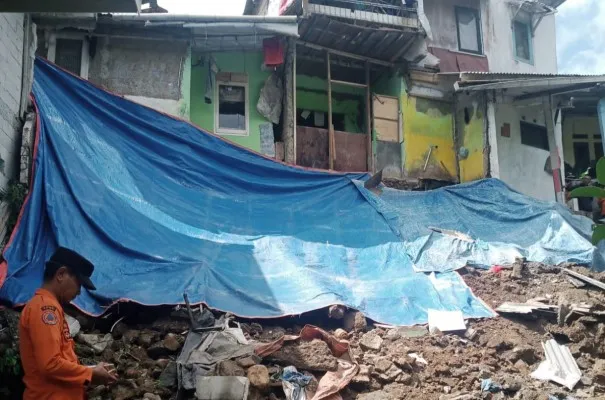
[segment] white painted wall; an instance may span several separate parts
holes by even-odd
[[[425,13],[429,21],[433,37],[429,45],[454,51],[458,51],[458,45],[455,12],[455,7],[459,6],[480,9],[481,15],[483,48],[484,54],[488,59],[490,72],[550,73],[557,73],[555,22],[554,14],[543,18],[535,33],[533,40],[534,60],[533,65],[525,62],[515,60],[513,45],[513,39],[512,22],[514,13],[506,0],[424,0]]]
[[[491,0],[483,2],[484,6],[482,11],[483,25],[484,50],[489,62],[490,72],[550,73],[557,73],[555,15],[550,15],[543,18],[536,30],[533,39],[533,50],[534,60],[533,65],[522,61],[515,60],[513,45],[512,21],[514,14],[509,3],[504,0]],[[520,15],[521,19],[527,16]]]
[[[0,169],[0,187],[4,187],[8,181],[17,175],[17,158],[20,153],[20,131],[21,124],[19,117],[22,81],[23,43],[24,30],[23,26],[24,14],[0,13],[0,156],[4,162],[4,168]]]
[[[556,201],[552,176],[544,171],[544,166],[549,155],[548,151],[521,144],[520,122],[524,116],[526,122],[539,124],[544,126],[544,115],[541,107],[527,107],[517,108],[509,104],[495,104],[495,113],[498,159],[500,179],[516,190],[527,195],[543,200]],[[510,137],[501,136],[501,128],[504,123],[510,123]],[[560,147],[561,139],[561,129],[555,129],[556,141]]]

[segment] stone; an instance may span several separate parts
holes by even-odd
[[[529,367],[529,366],[526,362],[521,359],[520,359],[516,361],[514,365],[519,371],[526,371]]]
[[[343,340],[347,340],[349,336],[348,332],[343,329],[339,328],[334,332],[334,336],[338,339]]]
[[[268,369],[263,365],[254,365],[248,369],[247,376],[249,381],[252,386],[263,391],[269,388],[270,383],[270,379]]]
[[[331,305],[328,310],[328,314],[329,318],[336,319],[343,319],[344,316],[346,312],[346,307],[342,305]]]
[[[172,334],[168,334],[163,340],[154,344],[147,349],[147,353],[151,359],[156,359],[164,357],[175,354],[180,348],[181,344],[177,339],[176,335]]]
[[[359,343],[361,348],[367,351],[378,351],[382,348],[383,339],[374,331],[372,331],[367,333],[362,336]]]
[[[113,338],[111,334],[102,335],[90,334],[85,334],[81,333],[77,335],[78,341],[83,344],[90,347],[94,350],[95,354],[101,354],[113,342]]]
[[[394,365],[392,364],[390,368],[385,372],[379,375],[379,378],[384,381],[388,383],[390,382],[394,382],[401,375],[402,375],[403,371],[402,371]]]
[[[345,314],[343,320],[343,326],[346,331],[354,331],[359,332],[367,330],[367,321],[363,313],[357,311],[357,312],[350,311]]]
[[[514,356],[513,357],[512,362],[516,362],[517,360],[521,360],[530,365],[531,365],[539,361],[539,358],[536,351],[532,346],[527,345],[518,346],[513,348],[512,352]]]
[[[397,377],[396,382],[401,383],[407,385],[411,384],[413,381],[413,376],[410,374],[406,373],[402,371],[402,373]]]
[[[117,340],[121,339],[123,336],[128,330],[128,326],[124,323],[120,321],[115,325],[111,331],[112,337]]]
[[[112,394],[111,398],[114,400],[127,400],[132,399],[136,397],[137,393],[136,389],[130,386],[121,385],[117,385],[112,389],[111,394]]]
[[[315,339],[311,341],[301,341],[284,345],[281,349],[271,355],[270,358],[274,360],[279,364],[287,366],[291,365],[295,367],[299,370],[326,371],[335,371],[338,367],[338,362],[337,358],[333,356],[327,344],[319,339]]]
[[[239,400],[248,398],[250,388],[250,384],[248,378],[238,377],[201,376],[197,378],[195,395],[198,400],[214,400],[218,399],[225,400]]]
[[[144,400],[162,400],[160,396],[152,393],[145,393],[143,397]]]
[[[170,359],[157,359],[159,360],[155,361],[155,365],[162,369],[162,370],[166,368],[171,361]]]
[[[138,369],[136,368],[129,368],[124,372],[124,376],[128,379],[136,379],[140,374]]]
[[[251,367],[260,363],[261,359],[261,358],[255,355],[251,355],[253,356],[249,356],[236,360],[237,364],[241,367],[245,369],[247,369]]]
[[[420,337],[424,336],[428,334],[428,330],[424,327],[418,326],[412,326],[410,327],[399,327],[391,329],[386,333],[385,338],[389,340],[394,341],[404,338],[413,338]]]
[[[140,331],[136,330],[132,329],[134,330],[128,330],[122,334],[122,341],[126,344],[131,344],[136,342],[137,341],[140,334]]]
[[[177,367],[176,362],[171,361],[166,367],[161,374],[158,381],[159,386],[167,388],[171,388],[176,387],[177,381]]]
[[[390,369],[393,365],[393,362],[388,359],[384,357],[380,357],[375,360],[374,366],[374,370],[378,373],[384,373]]]
[[[224,360],[219,363],[217,367],[217,375],[222,376],[245,376],[246,374],[243,368],[238,365],[235,361],[231,360]]]
[[[141,332],[137,339],[138,344],[144,347],[148,347],[152,345],[157,339],[157,333],[150,331],[143,331],[145,332]]]
[[[370,375],[372,372],[373,368],[370,366],[365,365],[361,365],[360,364],[358,374],[353,377],[352,382],[355,383],[359,384],[366,385],[370,383]]]

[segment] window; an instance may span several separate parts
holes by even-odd
[[[87,39],[83,34],[75,33],[60,33],[52,33],[50,37],[47,58],[52,62],[76,75],[78,75],[85,79],[88,79],[89,58],[89,44]]]
[[[468,52],[478,54],[482,54],[481,30],[479,12],[475,9],[460,7],[455,7],[458,42],[458,46],[460,51]]]
[[[246,137],[249,133],[249,119],[248,88],[247,77],[240,74],[226,74],[230,76],[231,80],[225,80],[217,75],[215,110],[215,124],[216,132],[220,134],[241,135]]]
[[[546,127],[521,121],[520,123],[521,137],[521,143],[525,145],[548,151],[549,149],[547,131]]]
[[[531,30],[529,23],[518,21],[513,21],[513,39],[514,51],[516,59],[530,63],[534,63],[533,62],[532,35]]]

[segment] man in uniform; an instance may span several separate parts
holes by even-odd
[[[70,303],[80,292],[81,285],[90,290],[96,290],[90,279],[94,269],[92,263],[74,251],[59,247],[46,264],[42,287],[36,291],[34,296],[25,307],[22,312],[19,326],[21,359],[25,375],[24,380],[26,388],[23,400],[84,400],[86,388],[91,384],[110,384],[117,382],[117,377],[107,364],[100,364],[90,367],[79,364],[62,306]]]

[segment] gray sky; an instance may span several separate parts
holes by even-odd
[[[557,16],[557,48],[560,73],[605,74],[605,0],[567,0],[559,9]],[[159,3],[171,13],[215,15],[241,15],[245,4],[245,0],[160,0]]]

